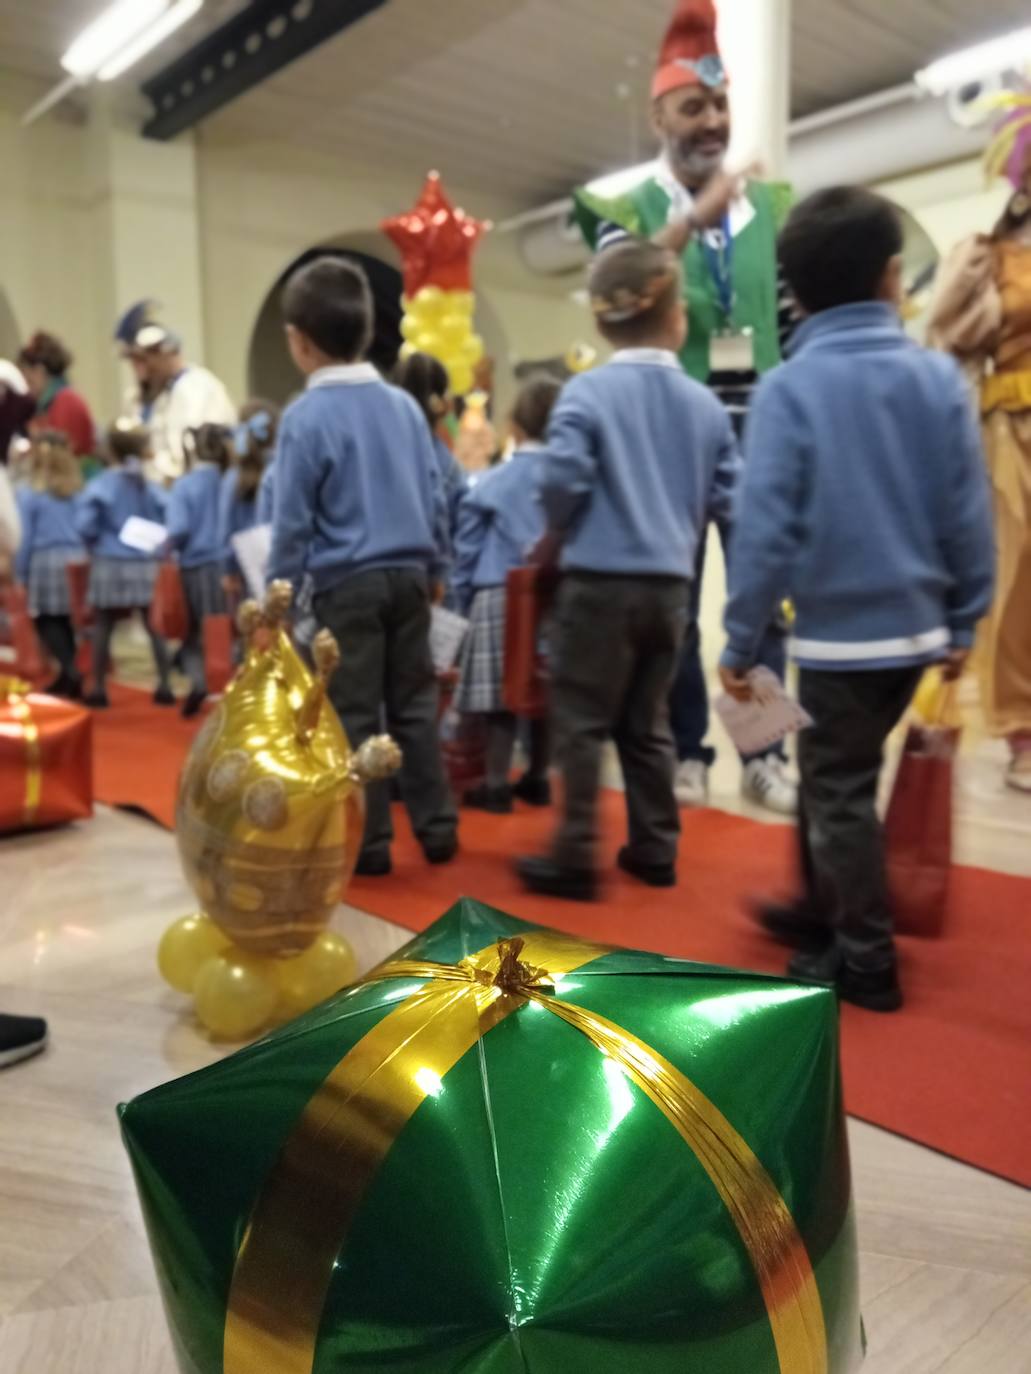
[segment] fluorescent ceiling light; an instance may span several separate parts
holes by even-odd
[[[924,89],[935,95],[945,95],[970,83],[1020,67],[1031,58],[1031,28],[1024,28],[999,38],[947,55],[915,74],[915,80]]]
[[[659,165],[657,159],[651,161],[603,175],[589,182],[585,188],[590,194],[605,198],[616,198],[656,173]]]
[[[118,0],[102,13],[74,41],[61,59],[62,66],[73,76],[83,81],[90,78],[167,9],[168,0]]]
[[[202,7],[204,0],[179,0],[155,22],[120,51],[99,69],[97,76],[100,81],[109,81],[122,74],[194,16]]]

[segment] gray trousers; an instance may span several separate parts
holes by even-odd
[[[426,575],[410,569],[386,569],[357,573],[313,600],[316,617],[338,640],[343,660],[330,685],[330,696],[354,749],[382,729],[382,718],[404,754],[399,785],[416,835],[423,845],[438,843],[455,835],[457,814],[443,768],[438,733],[438,689],[429,647],[430,605]],[[393,834],[390,813],[390,782],[378,782],[366,787],[366,822],[363,851],[366,857],[388,853]]]
[[[924,669],[918,667],[851,672],[800,670],[800,702],[816,723],[799,735],[798,758],[801,778],[799,836],[806,905],[815,917],[829,924],[843,959],[854,967],[875,972],[894,964],[893,922],[886,882],[882,826],[877,815],[876,800],[885,742],[910,705]]]
[[[564,778],[564,812],[552,855],[561,866],[586,871],[596,866],[597,817],[602,749],[609,736],[615,742],[625,781],[630,851],[642,864],[659,865],[675,862],[680,830],[679,814],[673,790],[675,753],[669,719],[668,698],[688,618],[689,582],[678,578],[571,573],[564,576],[559,589],[552,637],[555,655],[551,696],[558,762]]]

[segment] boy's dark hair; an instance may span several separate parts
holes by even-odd
[[[594,260],[589,271],[588,284],[591,306],[601,333],[606,340],[618,348],[635,346],[653,336],[663,319],[677,301],[681,286],[680,266],[670,251],[647,240],[634,238],[622,241],[599,254]]]
[[[49,375],[56,378],[63,377],[73,363],[73,355],[57,337],[44,331],[37,331],[28,341],[17,356],[20,364],[31,366],[43,366]]]
[[[517,395],[512,411],[512,421],[530,441],[543,441],[546,435],[551,414],[562,389],[561,384],[550,376],[539,374],[527,379],[522,385]]]
[[[902,251],[904,236],[900,217],[894,206],[883,197],[862,187],[840,186],[818,191],[793,209],[778,243],[783,272],[800,306],[810,315],[843,305],[875,300],[890,260]]]
[[[398,364],[394,378],[397,385],[410,394],[420,407],[431,431],[435,431],[441,419],[448,409],[446,399],[450,384],[448,372],[442,363],[431,355],[416,351]]]
[[[351,363],[363,357],[372,339],[374,320],[373,298],[366,274],[357,263],[335,257],[324,256],[316,259],[296,271],[289,279],[282,295],[282,311],[285,322],[304,334],[319,349],[331,358]]]

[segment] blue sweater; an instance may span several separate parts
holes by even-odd
[[[467,608],[477,590],[504,585],[509,571],[525,563],[528,551],[544,534],[545,522],[537,497],[537,485],[542,445],[516,450],[508,461],[490,470],[468,489],[459,506],[452,580],[452,589],[459,607]]]
[[[710,518],[726,521],[731,517],[740,461],[728,414],[707,389],[686,377],[674,355],[660,350],[627,348],[602,367],[573,379],[564,389],[552,416],[545,452],[540,458],[540,494],[550,529],[564,535],[563,569],[615,574],[694,577],[698,547]]]
[[[993,533],[985,466],[971,398],[959,369],[950,358],[923,350],[908,340],[895,312],[887,305],[865,302],[813,315],[796,334],[790,361],[763,379],[749,424],[743,495],[731,551],[725,665],[739,669],[753,665],[761,636],[779,600],[790,594],[796,609],[794,656],[803,667],[845,671],[915,665],[940,659],[950,647],[970,646],[977,622],[990,606],[993,582]]]
[[[239,494],[239,474],[232,470],[226,472],[222,480],[219,498],[219,513],[218,536],[220,546],[224,552],[227,571],[239,577],[242,573],[232,548],[232,537],[259,524],[259,508],[260,494],[271,469],[271,464],[262,476],[259,488],[246,497]],[[271,487],[268,494],[269,514],[264,523],[268,523],[271,517]]]
[[[200,463],[176,481],[169,495],[166,520],[170,545],[178,555],[182,568],[193,568],[224,561],[226,546],[220,537],[219,509],[223,474],[214,463]]]
[[[22,489],[16,495],[22,523],[22,537],[16,560],[16,574],[19,581],[25,582],[28,576],[32,555],[45,550],[62,549],[80,551],[84,548],[76,526],[76,501],[74,497],[60,498],[49,493]]]
[[[441,577],[446,565],[446,512],[437,459],[424,417],[410,395],[383,382],[370,364],[329,367],[309,378],[308,390],[286,410],[280,429],[274,466],[273,533],[269,577],[289,580],[298,587],[306,570],[311,574],[317,591],[329,589],[356,572],[380,568],[417,568]]]
[[[432,439],[447,510],[449,534],[453,545],[457,523],[459,506],[469,486],[467,473],[446,443],[436,434]]]
[[[149,561],[152,556],[122,543],[118,535],[129,517],[134,516],[164,524],[167,500],[166,493],[157,485],[145,480],[140,474],[113,467],[100,474],[89,483],[78,498],[76,508],[76,529],[94,556],[126,560]]]

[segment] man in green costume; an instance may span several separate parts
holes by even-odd
[[[717,43],[715,6],[711,0],[681,0],[662,48],[652,88],[652,124],[663,150],[655,173],[618,198],[604,199],[585,189],[575,192],[575,215],[589,245],[599,252],[628,235],[649,236],[682,256],[690,335],[679,357],[687,375],[709,386],[726,406],[740,436],[757,377],[781,362],[781,342],[791,326],[790,306],[780,285],[776,239],[791,202],[788,186],[730,174],[724,167],[731,127],[728,82]],[[698,623],[704,544],[693,591],[693,614],[670,704],[678,757],[676,792],[683,805],[703,805],[708,797],[708,772],[716,755],[705,743],[708,726],[708,696],[701,661]],[[789,814],[796,810],[796,789],[783,773],[784,757],[779,750],[743,761],[742,790],[749,799],[773,811]],[[782,678],[787,660],[784,626],[772,625],[766,637],[760,661]],[[725,549],[729,530],[720,529]]]

